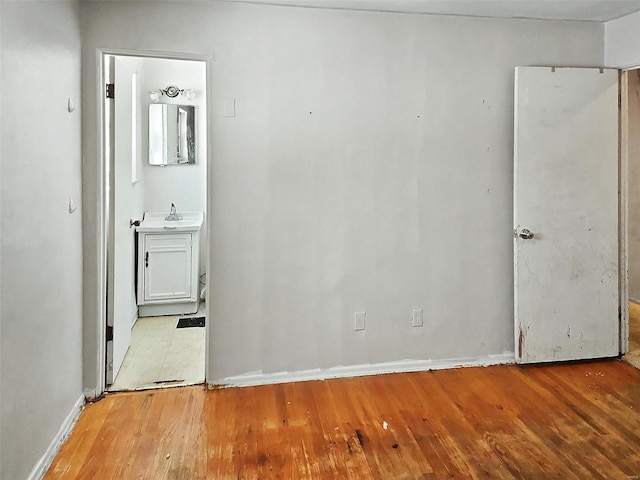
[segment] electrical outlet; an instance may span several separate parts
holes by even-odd
[[[355,312],[354,317],[355,322],[354,323],[354,330],[357,331],[364,331],[365,329],[365,324],[366,312]]]
[[[416,309],[412,310],[412,326],[415,327],[422,327],[423,325],[423,310],[421,309]]]

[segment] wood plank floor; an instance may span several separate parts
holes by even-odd
[[[500,366],[378,376],[208,391],[198,387],[112,394],[85,409],[72,434],[56,458],[44,480],[64,479],[119,480],[134,479],[175,480],[220,479],[450,479],[476,478],[507,479],[627,479],[640,477],[640,372],[624,362],[612,361],[544,366]]]

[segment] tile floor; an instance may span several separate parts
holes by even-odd
[[[205,346],[205,327],[175,328],[181,316],[162,316],[160,317],[142,317],[137,320],[132,330],[132,341],[114,383],[109,387],[108,391],[136,390],[198,384],[204,382]],[[189,316],[205,316],[199,313]]]

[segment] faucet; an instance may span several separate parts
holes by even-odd
[[[167,221],[178,221],[183,219],[182,216],[178,215],[176,212],[176,208],[174,203],[171,203],[170,213],[169,214],[165,219]]]

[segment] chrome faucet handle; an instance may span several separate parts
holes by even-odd
[[[176,208],[174,203],[171,203],[170,214],[166,217],[165,218],[166,221],[177,221],[182,220],[182,217],[180,216],[176,213]]]

